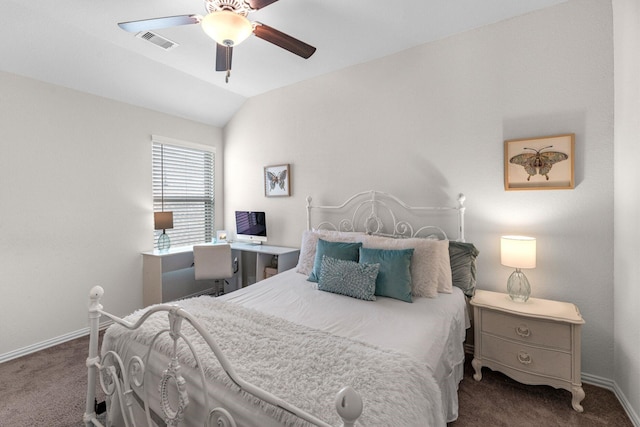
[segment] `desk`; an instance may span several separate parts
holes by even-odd
[[[193,246],[173,247],[166,251],[161,252],[157,250],[142,253],[143,257],[143,302],[144,306],[161,303],[202,293],[210,287],[195,281],[193,270]],[[236,242],[231,243],[233,258],[238,260],[238,273],[225,286],[225,292],[229,292],[256,282],[265,278],[265,268],[271,266],[273,258],[277,257],[277,274],[295,267],[298,261],[299,249],[295,248],[266,245],[258,245]]]

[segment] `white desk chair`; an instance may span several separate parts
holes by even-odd
[[[214,295],[218,296],[221,292],[219,288],[219,281],[223,282],[222,293],[224,293],[224,284],[226,280],[232,278],[234,273],[231,248],[230,244],[215,244],[211,245],[197,245],[193,246],[195,280],[216,280]]]

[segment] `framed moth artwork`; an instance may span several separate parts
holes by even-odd
[[[264,178],[265,196],[269,197],[290,196],[291,183],[290,170],[289,164],[284,164],[280,165],[264,166]]]
[[[515,190],[537,190],[574,189],[574,156],[575,134],[564,134],[551,136],[509,140],[504,142],[504,185],[506,191]]]

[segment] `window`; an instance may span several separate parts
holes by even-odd
[[[153,160],[153,192],[154,212],[167,211],[173,211],[173,229],[166,231],[171,238],[171,247],[197,244],[211,241],[214,236],[215,213],[214,180],[214,174],[215,152],[213,148],[184,145],[174,141],[167,142],[164,138],[154,137],[152,146]],[[155,230],[155,248],[157,248],[157,239],[163,230]]]

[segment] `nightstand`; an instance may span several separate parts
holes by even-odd
[[[547,385],[568,390],[572,393],[572,408],[581,413],[584,408],[579,404],[585,397],[581,381],[581,327],[584,321],[578,309],[574,304],[543,299],[531,298],[525,303],[513,302],[507,294],[477,290],[471,301],[474,311],[474,357],[472,364],[475,371],[474,379],[479,382],[482,378],[481,368],[484,366],[499,371],[524,384]]]

